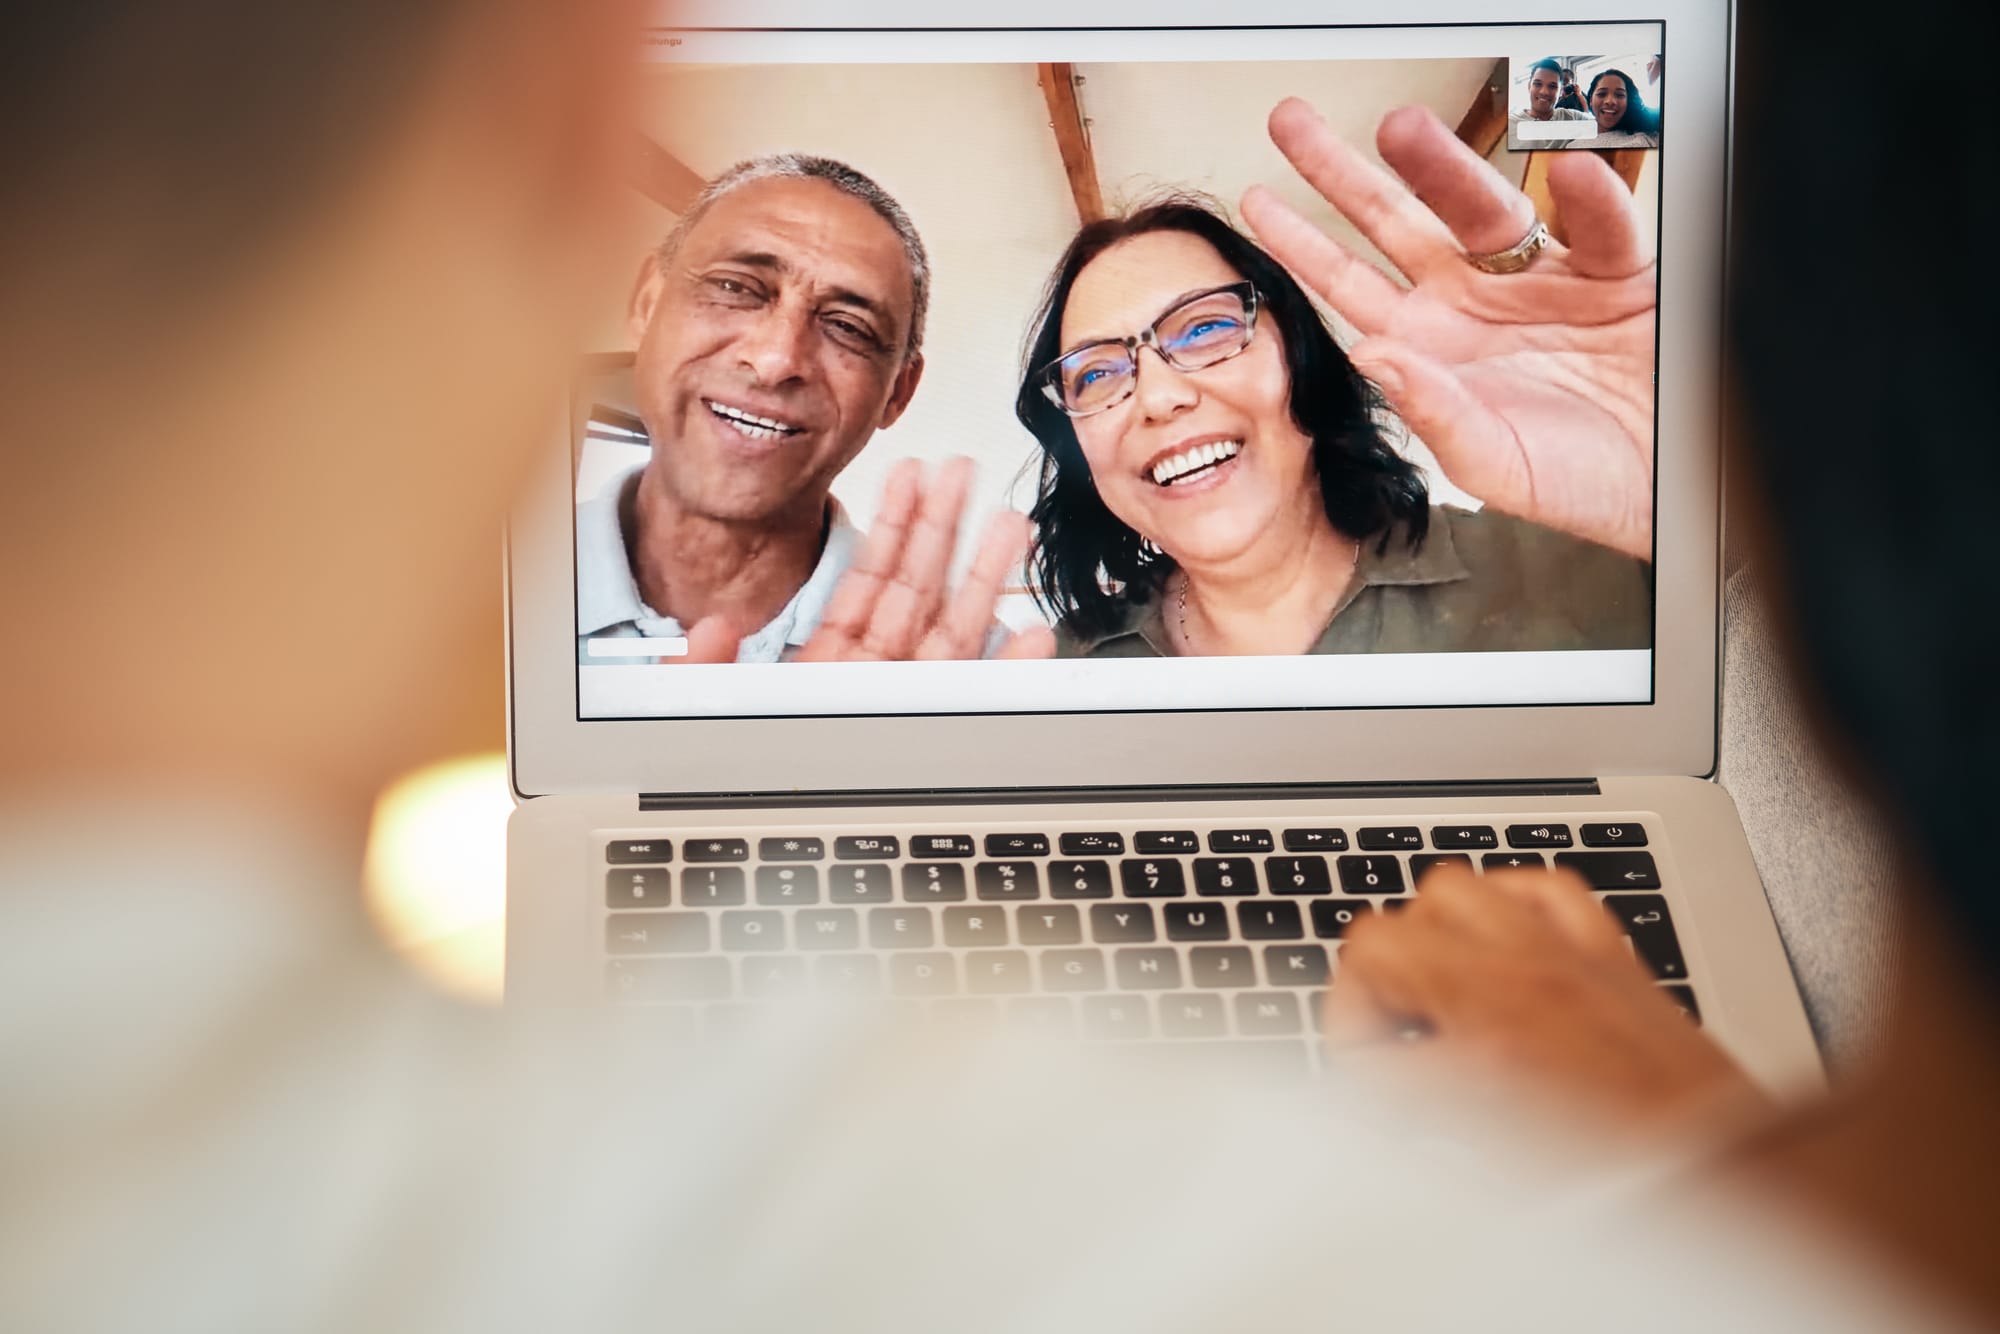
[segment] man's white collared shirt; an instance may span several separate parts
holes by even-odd
[[[652,661],[648,658],[592,656],[591,640],[632,638],[683,639],[687,629],[676,618],[661,615],[645,603],[629,561],[621,517],[622,500],[638,481],[643,464],[623,473],[600,497],[576,506],[578,663],[608,665]],[[805,643],[819,626],[838,581],[857,555],[862,538],[837,501],[830,501],[831,516],[821,557],[808,579],[770,622],[740,642],[738,663],[775,663]]]

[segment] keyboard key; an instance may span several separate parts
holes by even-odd
[[[665,839],[649,839],[645,840],[615,840],[608,843],[606,851],[606,860],[613,864],[663,864],[672,861],[672,842]]]
[[[1244,946],[1200,946],[1189,951],[1190,974],[1194,985],[1201,987],[1243,987],[1256,985],[1253,953]]]
[[[1084,899],[1107,898],[1112,894],[1111,872],[1107,861],[1074,861],[1050,866],[1050,895],[1057,899]]]
[[[1223,998],[1211,994],[1182,993],[1159,998],[1157,1006],[1162,1035],[1171,1038],[1221,1037],[1227,1035],[1227,1019]]]
[[[977,995],[1019,994],[1028,991],[1032,983],[1030,954],[1023,950],[977,950],[965,954],[964,962],[967,991]]]
[[[943,911],[943,932],[945,945],[957,947],[993,946],[1006,945],[1009,939],[1004,907],[951,907]]]
[[[1578,871],[1593,888],[1611,890],[1654,889],[1662,887],[1655,861],[1649,852],[1572,852],[1555,854],[1553,861],[1558,868],[1568,867]]]
[[[889,960],[891,993],[900,996],[948,995],[958,991],[955,958],[947,952],[928,953],[896,955]]]
[[[1147,904],[1099,904],[1091,906],[1090,913],[1092,939],[1104,943],[1127,943],[1150,942],[1157,938],[1153,909]]]
[[[1144,996],[1101,995],[1086,997],[1082,1004],[1082,1024],[1085,1037],[1100,1039],[1142,1039],[1151,1034],[1150,1006]]]
[[[1248,858],[1197,858],[1194,863],[1195,882],[1197,893],[1207,896],[1246,896],[1256,894],[1257,880],[1254,864]]]
[[[719,867],[689,868],[683,874],[681,897],[684,906],[699,907],[741,906],[745,901],[745,874],[738,866]]]
[[[1328,993],[1323,990],[1307,992],[1303,998],[1307,1011],[1311,1018],[1314,1032],[1319,1035],[1325,1033],[1325,1012]]]
[[[690,863],[742,862],[748,860],[749,852],[747,840],[739,838],[691,840],[685,843],[683,850],[685,858]]]
[[[996,858],[1036,857],[1049,855],[1050,847],[1048,836],[1038,833],[1014,833],[1010,834],[987,834],[983,842],[984,852],[987,857]]]
[[[1399,860],[1392,856],[1344,856],[1337,859],[1342,891],[1351,894],[1396,894],[1404,891],[1404,880]]]
[[[930,903],[963,901],[967,896],[964,868],[954,863],[905,863],[901,876],[904,901]]]
[[[1498,840],[1495,830],[1489,826],[1435,826],[1430,831],[1432,847],[1442,850],[1484,850],[1498,848]]]
[[[1124,894],[1129,897],[1142,898],[1173,897],[1184,896],[1187,891],[1181,863],[1177,860],[1161,858],[1145,860],[1127,860],[1120,863],[1120,876]]]
[[[1700,1012],[1691,987],[1684,985],[1664,985],[1661,989],[1699,1026],[1701,1022]]]
[[[1200,841],[1193,831],[1142,831],[1134,835],[1134,851],[1142,855],[1157,854],[1191,853],[1200,851]]]
[[[1482,855],[1481,864],[1484,871],[1527,869],[1545,869],[1545,859],[1539,854],[1533,853],[1512,852],[1508,853],[1490,853]]]
[[[916,835],[911,837],[909,855],[913,858],[969,858],[975,855],[975,844],[971,836],[962,834],[943,835]]]
[[[1288,1036],[1302,1033],[1303,1027],[1297,994],[1288,992],[1239,993],[1234,999],[1237,1033],[1247,1037],[1265,1037]]]
[[[1067,997],[1019,997],[1008,1002],[1005,1017],[1008,1028],[1016,1032],[1040,1037],[1061,1038],[1074,1037],[1076,1030],[1075,1009]]]
[[[1102,952],[1096,949],[1060,949],[1043,952],[1040,962],[1043,989],[1053,991],[1102,991],[1106,984],[1106,971]]]
[[[797,948],[804,950],[854,949],[860,946],[860,925],[858,916],[852,909],[813,909],[799,912],[794,919],[794,931]]]
[[[805,957],[794,955],[775,955],[767,957],[746,958],[740,965],[742,991],[747,997],[760,998],[796,994],[805,988],[808,964]]]
[[[866,954],[823,955],[814,962],[814,987],[823,993],[846,996],[878,996],[882,988],[881,961],[877,956]]]
[[[895,836],[844,836],[836,838],[834,852],[837,860],[858,861],[892,859],[901,856],[901,841]]]
[[[1319,895],[1332,893],[1332,885],[1325,857],[1317,856],[1277,856],[1265,858],[1265,871],[1268,885],[1273,893],[1287,895]]]
[[[720,918],[721,945],[724,950],[739,951],[772,951],[785,949],[784,914],[771,910],[740,910],[721,913]]]
[[[607,953],[618,955],[706,952],[710,943],[710,924],[704,913],[613,913],[606,918],[605,936]]]
[[[1357,844],[1362,851],[1383,851],[1420,850],[1424,847],[1422,832],[1418,827],[1411,826],[1361,828],[1357,834]]]
[[[1274,846],[1271,831],[1264,829],[1235,829],[1211,831],[1208,840],[1209,851],[1217,853],[1266,853],[1272,851]]]
[[[756,878],[756,896],[759,904],[787,906],[816,904],[819,900],[819,871],[813,866],[767,866],[758,867]]]
[[[1367,900],[1325,900],[1314,902],[1309,906],[1315,935],[1324,939],[1336,939],[1344,937],[1349,927],[1357,920],[1373,913],[1372,901]]]
[[[1472,872],[1474,864],[1470,855],[1461,853],[1427,854],[1413,855],[1410,859],[1412,884],[1421,884],[1428,872],[1440,866],[1456,866]]]
[[[982,862],[975,866],[976,895],[981,900],[998,902],[1032,900],[1040,897],[1040,879],[1036,863],[1024,861]]]
[[[832,903],[886,903],[892,901],[893,896],[889,866],[883,865],[853,865],[830,868],[828,874],[829,898]]]
[[[925,908],[876,908],[869,913],[869,941],[874,948],[930,948],[934,942],[934,928],[931,913]]]
[[[761,862],[793,862],[822,860],[825,855],[824,841],[816,837],[780,836],[759,839],[758,857]]]
[[[717,956],[701,958],[620,959],[608,961],[608,982],[612,993],[622,999],[641,1002],[719,1000],[731,995],[731,979],[728,960]]]
[[[606,901],[609,908],[661,908],[669,905],[670,872],[663,869],[609,870],[606,876]]]
[[[1123,836],[1117,833],[1065,833],[1060,836],[1059,845],[1063,855],[1073,857],[1100,855],[1121,855],[1125,850]]]
[[[1329,975],[1329,964],[1326,947],[1316,944],[1267,946],[1263,951],[1268,983],[1273,986],[1325,986]]]
[[[1246,940],[1289,940],[1302,939],[1305,933],[1299,907],[1295,902],[1263,902],[1237,904],[1240,935]]]
[[[1585,824],[1580,827],[1579,833],[1582,844],[1587,847],[1644,847],[1648,842],[1646,830],[1638,824]]]
[[[1082,943],[1082,929],[1080,915],[1074,906],[1064,905],[1039,906],[1017,909],[1016,923],[1021,943],[1025,945],[1072,945]]]
[[[1383,899],[1378,901],[1381,910],[1387,912],[1398,912],[1406,910],[1416,902],[1415,896],[1397,896]]]
[[[1184,941],[1205,941],[1226,940],[1230,938],[1230,925],[1225,906],[1196,903],[1175,903],[1166,905],[1164,912],[1166,935],[1169,940]]]
[[[1631,938],[1636,952],[1660,980],[1683,981],[1688,975],[1664,896],[1649,894],[1620,895],[1608,895],[1602,900]]]
[[[1335,828],[1286,829],[1282,835],[1283,845],[1288,852],[1344,852],[1348,846],[1347,838],[1343,830]]]
[[[1118,986],[1124,990],[1176,989],[1182,984],[1179,954],[1173,948],[1159,947],[1138,949],[1122,949],[1114,952],[1113,960]]]
[[[1565,848],[1572,845],[1571,831],[1567,825],[1557,824],[1517,824],[1507,826],[1507,840],[1509,848],[1532,849]]]

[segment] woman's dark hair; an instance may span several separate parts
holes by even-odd
[[[1399,522],[1413,551],[1427,532],[1428,494],[1422,472],[1388,445],[1379,423],[1385,411],[1379,392],[1354,369],[1306,293],[1278,262],[1233,227],[1212,202],[1195,195],[1171,195],[1121,217],[1086,224],[1074,238],[1051,276],[1029,338],[1015,414],[1043,447],[1038,496],[1031,513],[1040,530],[1032,562],[1035,597],[1047,612],[1082,637],[1101,634],[1117,625],[1122,598],[1146,599],[1155,594],[1175,564],[1112,514],[1099,496],[1070,419],[1044,395],[1038,373],[1062,354],[1060,324],[1078,275],[1096,258],[1122,241],[1153,232],[1183,232],[1205,240],[1260,293],[1260,329],[1276,329],[1289,373],[1291,420],[1311,440],[1324,510],[1335,529],[1356,540],[1378,536],[1383,551]]]
[[[1588,105],[1601,81],[1608,77],[1616,77],[1622,81],[1626,92],[1626,109],[1612,132],[1626,132],[1657,135],[1660,128],[1660,118],[1657,112],[1645,102],[1632,78],[1620,70],[1613,68],[1599,72],[1591,81],[1585,100]]]
[[[1993,891],[1991,819],[2000,793],[2000,658],[1993,646],[1994,542],[1985,499],[2000,490],[2000,450],[1994,449],[1993,369],[2000,356],[2000,271],[1990,257],[2000,226],[2000,183],[1959,135],[1911,136],[1887,117],[1853,117],[1836,136],[1740,132],[1735,139],[1731,281],[1733,389],[1746,428],[1735,444],[1744,494],[1760,497],[1772,586],[1813,714],[1832,731],[1851,778],[1878,800],[1912,884],[1944,909],[1946,930],[1989,981],[1988,1003],[2000,1005],[2000,895]],[[1796,108],[1823,97],[1826,70],[1918,63],[1939,49],[1982,50],[2000,38],[2000,9],[1930,0],[1911,0],[1889,25],[1827,22],[1825,10],[1799,1],[1744,4],[1739,126],[1776,127]]]

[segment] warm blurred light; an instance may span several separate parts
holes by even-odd
[[[377,799],[364,869],[370,913],[389,944],[439,987],[469,999],[497,1002],[501,997],[504,963],[505,825],[512,808],[505,756],[496,752],[430,765],[398,780]]]

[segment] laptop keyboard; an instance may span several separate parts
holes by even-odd
[[[1551,865],[1576,869],[1593,888],[1659,982],[1697,1023],[1699,1010],[1644,825],[1594,819],[1424,826],[1417,824],[788,833],[754,836],[606,837],[602,843],[607,989],[613,1001],[672,1007],[691,1035],[725,1033],[764,1001],[805,991],[884,999],[950,1022],[1005,1025],[1091,1040],[1214,1043],[1302,1068],[1311,1065],[1320,1006],[1348,927],[1368,914],[1407,907],[1427,870],[1449,862],[1484,871]]]

